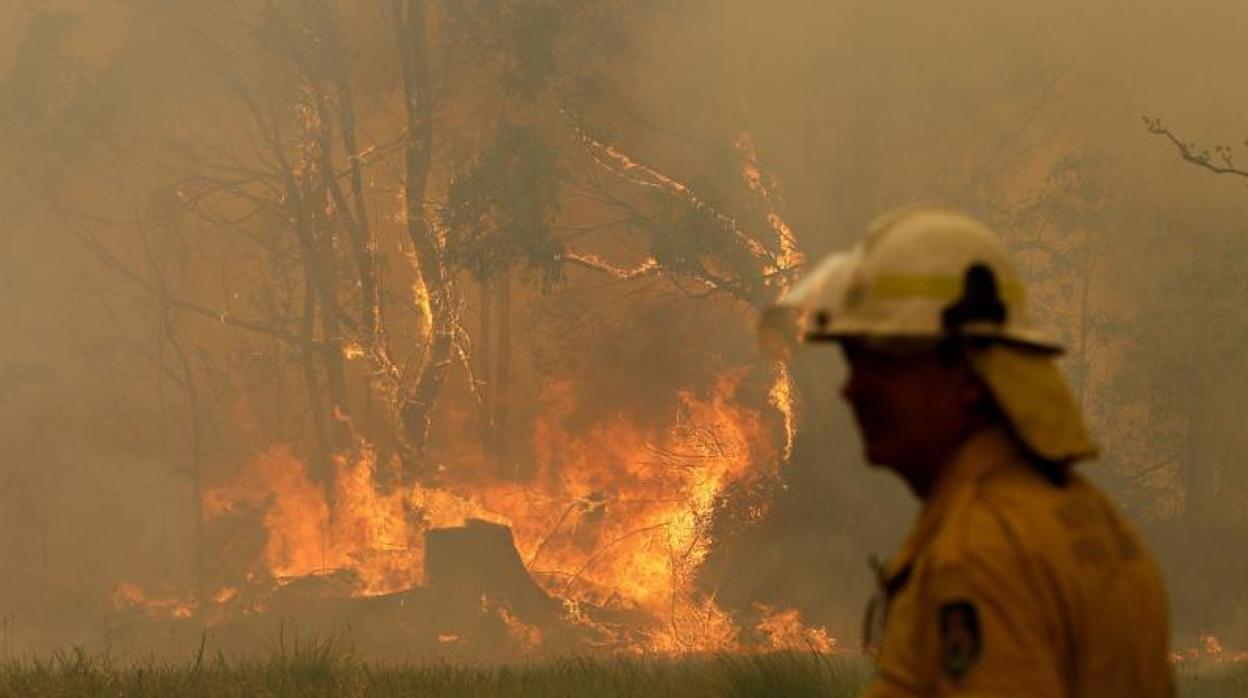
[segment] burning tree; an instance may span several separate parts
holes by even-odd
[[[714,186],[688,184],[608,137],[609,126],[590,115],[607,89],[614,24],[646,9],[629,3],[443,3],[397,0],[368,9],[315,1],[241,3],[222,10],[189,3],[133,3],[128,20],[139,27],[95,81],[150,64],[144,80],[173,88],[136,147],[157,164],[127,190],[145,192],[139,205],[116,210],[72,187],[45,187],[61,223],[103,262],[147,296],[155,319],[151,365],[183,399],[199,553],[195,600],[160,604],[130,589],[118,599],[160,613],[264,607],[257,590],[335,573],[341,593],[358,597],[400,593],[424,582],[426,532],[476,518],[510,526],[525,565],[546,593],[580,606],[571,615],[587,619],[588,609],[666,621],[648,632],[649,646],[674,648],[735,643],[735,622],[695,589],[694,572],[709,549],[709,522],[723,491],[734,483],[771,474],[791,449],[795,421],[784,368],[715,361],[697,387],[666,384],[645,415],[597,415],[581,383],[601,370],[558,366],[525,377],[537,393],[512,391],[514,307],[594,279],[707,305],[748,334],[751,308],[779,291],[802,262],[772,179],[763,172],[748,133],[721,147],[748,206],[727,207]]]

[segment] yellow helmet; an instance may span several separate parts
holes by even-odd
[[[916,207],[887,214],[871,225],[864,239],[850,251],[829,256],[761,316],[760,339],[766,352],[785,358],[793,343],[855,339],[886,349],[930,345],[949,339],[970,339],[967,354],[973,369],[986,383],[1022,441],[1037,455],[1052,462],[1070,462],[1096,453],[1079,410],[1053,359],[1062,351],[1061,345],[1034,326],[1025,311],[1025,290],[999,238],[978,221],[950,210]]]
[[[884,216],[870,227],[864,240],[850,252],[832,256],[782,298],[778,306],[800,311],[801,339],[809,341],[855,338],[891,340],[937,340],[952,336],[976,337],[1019,345],[1047,353],[1060,353],[1061,345],[1032,325],[1024,308],[1025,292],[1001,241],[982,224],[957,212],[931,208],[906,210]]]

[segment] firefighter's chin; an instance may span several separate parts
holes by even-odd
[[[881,467],[892,467],[899,463],[903,457],[903,452],[894,439],[890,439],[887,431],[861,429],[863,443],[864,455],[869,464]]]
[[[868,462],[873,465],[886,467],[894,463],[894,458],[899,455],[895,435],[896,431],[890,427],[886,420],[878,416],[878,413],[869,413],[862,409],[855,409],[854,414],[856,425],[861,438],[865,457]]]

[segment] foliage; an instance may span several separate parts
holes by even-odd
[[[530,127],[503,122],[474,167],[453,182],[449,194],[447,222],[451,231],[446,250],[448,265],[469,269],[477,278],[487,278],[520,262],[539,274],[543,282],[549,283],[560,279],[559,244],[551,237],[553,218],[557,210],[556,191],[562,175],[553,149]]]

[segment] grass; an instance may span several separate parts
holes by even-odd
[[[1181,668],[1177,671],[1178,685],[1178,693],[1181,698],[1242,698],[1248,695],[1248,663],[1227,663]]]
[[[277,647],[265,658],[198,657],[185,664],[118,662],[106,655],[74,650],[47,658],[0,665],[0,696],[479,696],[520,697],[589,696],[596,698],[669,696],[745,698],[756,696],[856,696],[867,682],[869,667],[862,661],[800,652],[665,659],[566,657],[519,665],[479,666],[438,663],[416,664],[361,662],[330,642]],[[1240,664],[1180,670],[1180,696],[1187,698],[1217,698],[1248,695],[1248,666]]]
[[[700,696],[819,696],[836,697],[857,695],[866,682],[866,668],[858,663],[800,652],[682,659],[613,659],[578,657],[556,658],[524,665],[478,666],[437,663],[409,664],[365,662],[312,645],[280,651],[265,659],[203,657],[183,665],[151,663],[119,665],[107,656],[78,651],[58,654],[46,660],[31,660],[0,667],[0,696],[482,696],[517,697],[592,696],[596,698],[670,696],[693,698]]]

